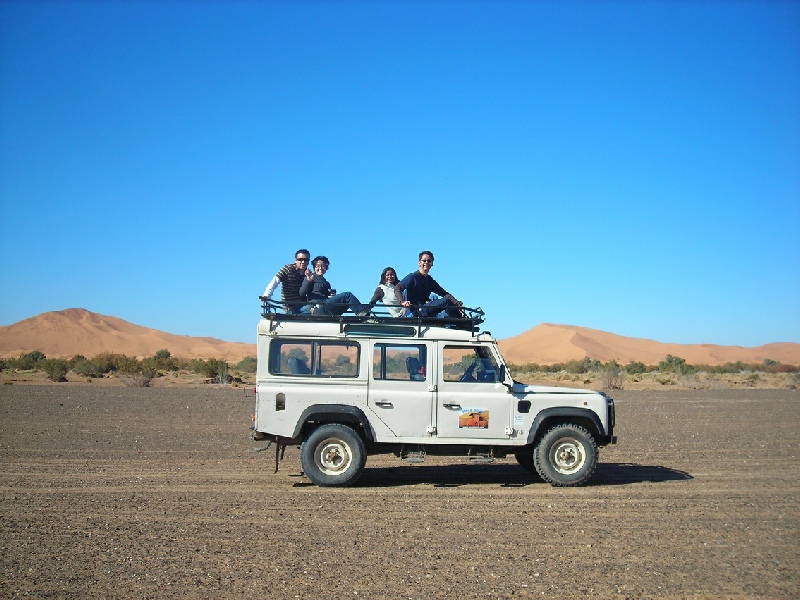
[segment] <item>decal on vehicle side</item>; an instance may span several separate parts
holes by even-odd
[[[484,408],[462,408],[461,413],[459,416],[459,429],[488,429],[489,425],[489,410]]]

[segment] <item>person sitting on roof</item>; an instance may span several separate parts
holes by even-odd
[[[362,305],[356,296],[350,292],[345,292],[337,294],[325,277],[329,264],[328,258],[324,256],[316,256],[312,262],[314,272],[308,274],[300,287],[299,293],[308,303],[300,309],[300,314],[324,314],[338,316],[349,310],[359,315],[366,315],[369,311],[368,307]]]
[[[285,311],[289,313],[298,313],[302,304],[299,290],[305,277],[312,275],[308,268],[310,253],[306,248],[295,251],[295,262],[282,267],[269,283],[260,299],[265,302],[270,300],[277,287],[281,284],[281,296]]]
[[[382,272],[380,278],[380,282],[368,304],[367,308],[370,309],[376,305],[380,300],[385,306],[387,310],[392,317],[398,317],[402,316],[405,310],[400,304],[400,301],[395,294],[395,288],[398,281],[397,275],[395,269],[391,267],[386,267]]]
[[[428,274],[433,265],[434,257],[432,251],[424,250],[419,255],[419,270],[409,274],[395,286],[395,294],[401,305],[407,308],[409,315],[427,317],[444,317],[457,318],[463,316],[461,309],[462,303],[446,291]],[[439,298],[431,300],[431,293],[439,294]]]

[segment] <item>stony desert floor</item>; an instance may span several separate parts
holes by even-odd
[[[432,458],[420,465],[403,465],[390,456],[370,457],[364,478],[353,488],[329,489],[312,486],[301,474],[297,449],[289,447],[276,475],[273,451],[259,452],[248,434],[253,401],[241,387],[133,388],[87,385],[0,385],[0,593],[1,597],[76,598],[501,598],[562,597],[637,598],[800,598],[800,477],[800,393],[796,390],[691,390],[617,391],[618,445],[602,449],[596,475],[586,488],[557,489],[531,479],[512,459],[472,465],[468,459]]]

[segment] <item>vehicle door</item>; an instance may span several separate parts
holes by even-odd
[[[498,360],[489,346],[440,342],[438,351],[439,379],[436,406],[437,413],[436,420],[438,438],[455,438],[462,440],[507,439],[512,417],[513,397],[500,382],[500,372]]]
[[[429,345],[424,343],[405,343],[394,341],[374,342],[372,357],[372,370],[369,388],[368,406],[373,413],[389,430],[396,437],[409,438],[402,441],[423,442],[429,439],[432,434],[434,390],[430,376],[430,358]]]

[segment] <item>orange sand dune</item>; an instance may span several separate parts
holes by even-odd
[[[166,349],[174,356],[186,359],[199,358],[216,358],[234,362],[256,354],[255,344],[228,342],[209,337],[196,337],[175,335],[133,324],[119,318],[97,314],[83,309],[74,308],[61,311],[49,312],[6,326],[0,326],[0,357],[16,357],[24,353],[38,350],[50,358],[70,358],[79,354],[90,357],[106,352],[122,354],[139,358],[153,356],[158,350]]]
[[[91,357],[104,352],[120,353],[139,358],[153,356],[158,350],[167,349],[172,355],[182,358],[218,358],[233,362],[256,353],[255,344],[228,342],[208,337],[180,336],[140,326],[115,317],[105,316],[82,309],[68,309],[44,313],[9,326],[0,326],[0,357],[13,357],[38,349],[50,358],[70,358],[78,354]],[[622,364],[637,360],[649,365],[658,364],[668,353],[683,358],[689,363],[717,365],[732,362],[760,363],[767,359],[800,366],[800,343],[777,343],[751,348],[734,346],[670,344],[628,337],[582,327],[548,324],[541,324],[522,334],[499,342],[504,358],[515,364],[539,363],[544,365],[593,358],[604,362],[613,359]]]
[[[632,338],[582,327],[544,323],[537,326],[517,336],[500,341],[499,345],[506,361],[516,364],[536,363],[545,365],[583,359],[587,357],[605,362],[613,359],[622,364],[637,361],[650,365],[656,365],[669,354],[685,359],[690,364],[722,365],[730,362],[761,363],[767,358],[787,364],[800,365],[800,343],[774,343],[752,348],[704,344],[688,345],[663,343],[651,340]]]

